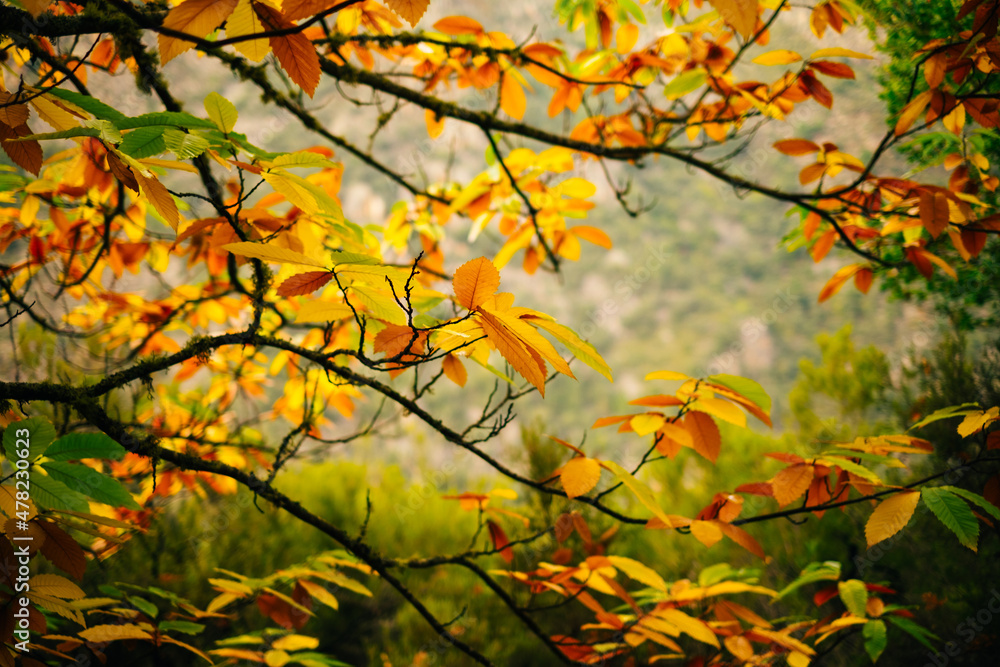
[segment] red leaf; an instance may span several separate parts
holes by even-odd
[[[509,541],[505,533],[499,525],[492,520],[488,520],[487,523],[489,534],[495,549],[500,551],[500,554],[507,563],[512,563],[514,555],[512,549],[508,547]]]
[[[282,297],[289,297],[309,294],[319,289],[328,283],[333,277],[333,273],[329,271],[311,271],[305,273],[294,275],[282,282],[277,289],[277,294]]]
[[[25,170],[38,176],[40,171],[43,156],[41,147],[38,141],[33,140],[27,141],[13,141],[19,137],[28,136],[32,133],[25,124],[12,128],[4,123],[0,123],[0,146],[12,161]]]

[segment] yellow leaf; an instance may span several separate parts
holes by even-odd
[[[298,584],[309,593],[312,598],[330,607],[335,610],[339,609],[339,603],[335,596],[325,587],[311,581],[302,579],[298,581]],[[279,647],[283,649],[288,647]],[[277,641],[274,645],[277,646]]]
[[[657,371],[649,373],[645,376],[645,381],[656,380],[685,380],[689,379],[689,376],[678,372],[664,370],[666,371]]]
[[[909,521],[913,514],[920,497],[920,492],[914,491],[896,494],[881,502],[876,508],[866,523],[865,532],[869,548],[899,532]]]
[[[227,37],[241,37],[251,35],[260,35],[267,31],[254,9],[251,0],[239,0],[238,4],[226,23],[226,29]],[[268,39],[266,37],[237,42],[233,44],[235,49],[253,62],[260,62],[270,53],[271,49]]]
[[[816,51],[810,55],[809,60],[833,57],[843,57],[863,59],[872,59],[873,56],[863,53],[840,47],[834,47],[830,48],[824,48]]]
[[[690,529],[692,535],[707,547],[710,547],[723,538],[723,531],[713,522],[696,520],[691,522]]]
[[[313,637],[295,634],[291,634],[280,638],[272,642],[272,647],[278,649],[286,651],[294,651],[306,649],[313,649],[317,648],[319,644],[319,640]]]
[[[414,27],[425,12],[429,4],[429,0],[384,0],[390,9]]]
[[[653,612],[654,616],[661,618],[674,625],[686,634],[699,641],[720,648],[719,641],[709,625],[703,621],[690,616],[679,609],[664,609]]]
[[[96,642],[108,642],[129,639],[152,639],[152,636],[146,631],[134,624],[123,624],[119,625],[98,625],[81,631],[77,634],[87,641]]]
[[[957,428],[957,433],[965,438],[972,434],[981,430],[990,423],[997,420],[1000,415],[1000,407],[993,407],[984,412],[976,412],[966,415]]]
[[[459,304],[469,310],[473,310],[484,302],[498,290],[500,282],[500,273],[487,257],[481,257],[465,263],[456,270],[453,280],[453,288]]]
[[[753,63],[766,66],[784,65],[803,60],[800,54],[792,51],[783,49],[778,49],[767,52],[758,56],[752,60]]]
[[[629,53],[635,45],[639,36],[639,27],[631,23],[621,25],[616,32],[616,48],[619,54],[625,55]]]
[[[522,377],[538,389],[539,393],[544,397],[546,372],[545,366],[540,356],[527,348],[521,340],[493,315],[487,311],[478,311],[476,318],[481,325],[487,336],[500,353]]]
[[[283,667],[289,662],[290,658],[289,654],[281,650],[268,650],[264,656],[264,662],[269,667]]]
[[[815,475],[813,465],[795,464],[780,471],[771,481],[774,496],[778,503],[782,507],[794,501],[803,495],[809,487]]]
[[[528,322],[538,322],[535,318],[528,320],[521,319],[516,315],[517,309],[504,313],[502,309],[492,310],[489,299],[480,309],[480,312],[487,311],[506,327],[510,331],[533,353],[537,353],[544,359],[550,362],[556,371],[575,379],[574,375],[565,360],[558,354],[553,345],[532,326]]]
[[[180,220],[176,203],[172,196],[162,184],[153,176],[146,177],[138,170],[132,171],[142,193],[169,225],[176,231]]]
[[[930,102],[934,91],[928,90],[918,95],[905,106],[901,113],[894,130],[895,136],[899,136],[905,133],[913,124]]]
[[[502,108],[508,115],[517,120],[522,120],[526,109],[526,99],[525,94],[521,86],[511,74],[507,73],[503,77],[500,102]]]
[[[611,381],[614,380],[609,366],[597,352],[593,346],[579,338],[577,334],[567,327],[541,317],[532,317],[527,320],[535,327],[545,330],[571,351],[576,358]]]
[[[668,589],[666,583],[660,575],[644,564],[629,558],[618,556],[607,556],[608,559],[617,570],[621,571],[634,580],[666,593]]]
[[[786,661],[789,667],[806,667],[810,664],[811,660],[807,655],[797,651],[792,651],[787,655]]]
[[[638,436],[645,436],[658,430],[665,423],[665,419],[662,414],[649,413],[636,415],[630,419],[630,424]]]
[[[79,599],[85,597],[86,593],[75,584],[69,580],[57,575],[49,574],[40,574],[31,578],[29,582],[31,591],[46,596],[64,599]]]
[[[730,26],[745,39],[749,39],[753,33],[757,23],[758,11],[758,0],[709,0],[726,22]]]
[[[276,245],[250,242],[238,242],[221,246],[221,249],[226,250],[236,255],[260,259],[268,262],[294,264],[324,268],[329,268],[323,263],[305,255]]]
[[[33,18],[37,18],[52,4],[52,0],[22,0],[21,5],[31,14]]]
[[[296,322],[328,322],[353,317],[353,312],[348,305],[341,303],[332,303],[320,301],[312,301],[302,304],[295,318]]]
[[[237,5],[237,0],[187,0],[168,12],[162,24],[164,28],[186,33],[195,37],[204,38],[232,14]],[[165,64],[177,56],[193,47],[193,42],[160,34],[158,38],[161,64]]]
[[[561,468],[560,477],[563,488],[569,498],[574,498],[587,493],[594,488],[600,479],[601,469],[598,461],[587,457],[575,457],[568,462]]]
[[[727,421],[741,427],[746,427],[746,414],[732,403],[723,399],[713,398],[700,398],[689,406],[690,410],[695,410],[703,412]]]

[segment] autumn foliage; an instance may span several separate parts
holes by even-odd
[[[649,388],[627,415],[579,414],[586,427],[617,429],[622,448],[638,442],[644,456],[628,466],[554,435],[565,456],[545,479],[532,478],[487,445],[514,420],[513,405],[543,399],[551,381],[612,382],[613,370],[575,329],[502,289],[505,277],[521,271],[543,281],[567,262],[588,261],[613,245],[606,231],[580,222],[593,207],[597,185],[576,173],[579,161],[599,162],[626,218],[640,212],[608,166],[677,161],[731,189],[770,198],[796,220],[786,240],[819,262],[833,252],[850,259],[817,294],[825,302],[850,282],[862,293],[909,267],[929,281],[956,278],[955,259],[973,267],[1000,225],[993,195],[1000,183],[976,137],[1000,126],[994,83],[1000,69],[997,0],[965,0],[949,39],[934,39],[914,55],[911,95],[878,143],[853,156],[834,144],[794,135],[798,113],[827,113],[870,55],[830,43],[864,19],[854,2],[558,0],[562,35],[508,35],[466,15],[423,20],[429,0],[192,0],[158,3],[23,0],[0,4],[0,146],[13,166],[0,171],[0,296],[6,322],[101,354],[55,375],[36,367],[0,383],[5,460],[0,505],[6,521],[0,543],[0,665],[62,664],[80,655],[123,660],[139,647],[206,664],[336,665],[309,626],[321,607],[338,610],[341,600],[388,586],[461,656],[448,664],[494,664],[504,657],[484,654],[475,636],[459,636],[398,575],[457,565],[472,574],[554,664],[643,664],[673,658],[696,664],[806,665],[857,631],[872,662],[898,642],[935,640],[885,584],[843,576],[837,563],[815,563],[776,588],[735,572],[667,582],[655,564],[616,554],[579,513],[584,506],[618,523],[705,545],[729,541],[764,563],[770,558],[753,532],[761,522],[865,507],[870,512],[858,544],[869,548],[901,533],[922,505],[958,538],[949,548],[977,549],[1000,516],[995,497],[998,407],[968,404],[914,417],[915,429],[946,419],[978,454],[953,466],[991,471],[980,492],[941,482],[948,469],[900,484],[885,475],[935,452],[935,443],[909,432],[825,443],[815,456],[770,452],[780,468],[772,477],[710,493],[697,516],[674,514],[643,474],[691,455],[726,466],[725,428],[771,427],[771,397],[756,381],[724,373],[695,378],[673,370],[641,369]],[[344,443],[372,432],[358,406],[382,403],[417,420],[440,446],[468,451],[505,481],[494,490],[451,495],[457,509],[475,513],[480,531],[448,554],[400,554],[305,508],[302,499],[273,484],[306,443]],[[231,570],[209,580],[216,597],[197,601],[162,592],[159,607],[122,589],[83,590],[84,575],[164,516],[166,500],[184,493],[222,498],[242,489],[340,547],[255,579]],[[340,136],[319,122],[312,101],[325,89],[391,102],[371,133],[408,114],[431,143],[450,126],[462,126],[486,147],[486,163],[465,182],[419,183],[356,135]],[[293,119],[295,151],[257,143],[248,112],[217,91],[186,99],[206,63],[261,106]],[[402,198],[383,219],[349,220],[339,200],[345,160],[397,185]],[[943,172],[899,173],[887,156],[899,145],[937,129],[960,138],[961,149],[942,157]],[[749,177],[719,156],[738,152],[766,126],[779,138],[767,146],[775,159],[799,169],[797,188],[770,181],[766,169]],[[30,652],[15,633],[16,535],[31,534]],[[778,601],[816,583],[809,617],[764,618],[760,600]],[[543,495],[560,510],[555,525],[538,525],[509,504],[519,493]],[[482,408],[468,424],[450,424],[427,405],[433,392]],[[268,632],[221,638],[215,632],[248,608],[268,624]],[[774,43],[794,19],[811,28],[809,54]],[[13,463],[20,431],[30,432],[30,502]],[[287,435],[273,442],[240,421],[248,413],[280,425]],[[544,535],[557,543],[523,569],[516,557]],[[563,605],[587,616],[577,627],[550,633]],[[503,241],[491,258],[475,244],[487,229]],[[497,382],[488,397],[471,389],[483,377]],[[582,559],[566,546],[575,534],[586,553]],[[131,100],[98,91],[127,89]]]

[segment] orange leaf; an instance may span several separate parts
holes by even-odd
[[[429,0],[385,0],[387,5],[398,15],[405,20],[412,26],[415,26],[426,10],[429,4]]]
[[[443,132],[445,120],[445,116],[439,116],[433,111],[428,108],[425,112],[425,121],[427,128],[428,134],[431,139],[436,139]]]
[[[788,139],[778,141],[773,144],[775,149],[785,154],[795,156],[818,152],[820,149],[819,145],[804,139]]]
[[[465,263],[456,271],[453,280],[453,288],[459,304],[469,310],[473,310],[484,302],[498,290],[500,282],[500,273],[488,258],[481,257]]]
[[[521,86],[509,72],[503,76],[500,94],[500,99],[501,107],[508,115],[517,120],[522,120],[526,109],[526,99],[525,94]]]
[[[338,0],[284,0],[281,4],[281,10],[287,20],[294,21],[313,16],[330,8],[338,4]]]
[[[718,457],[721,447],[721,438],[718,427],[712,417],[702,412],[691,411],[684,417],[683,424],[692,437],[694,450],[714,464]]]
[[[691,534],[695,536],[699,541],[707,547],[710,547],[722,539],[723,535],[719,522],[711,521],[700,521],[696,520],[691,522],[690,527]]]
[[[295,33],[269,38],[269,43],[281,66],[292,80],[308,95],[312,97],[319,82],[321,73],[319,57],[311,41],[301,33]],[[287,29],[295,27],[280,12],[264,4],[255,4],[254,7],[263,23],[271,30]]]
[[[449,354],[444,359],[442,363],[442,370],[449,379],[457,385],[461,387],[465,386],[467,379],[467,372],[463,364],[455,355]]]
[[[780,471],[771,482],[774,496],[781,508],[802,496],[809,487],[815,475],[813,466],[805,464],[795,464]]]
[[[185,33],[200,38],[204,38],[230,16],[238,4],[238,0],[189,0],[170,10],[163,22],[162,27]],[[167,36],[162,34],[158,36],[161,64],[165,64],[177,56],[193,47],[194,42]]]
[[[845,64],[828,61],[815,61],[808,64],[811,68],[826,75],[838,78],[851,79],[855,79],[855,74],[852,68]]]
[[[807,72],[801,75],[800,80],[815,100],[822,105],[829,109],[832,108],[833,100],[832,94],[826,86],[819,81],[816,77],[809,72]]]
[[[911,102],[906,105],[902,111],[895,127],[894,133],[897,137],[905,133],[913,124],[930,102],[934,91],[928,90],[915,97]]]
[[[612,242],[609,236],[601,230],[590,226],[578,225],[567,230],[579,238],[608,249],[612,248]]]
[[[829,253],[836,241],[838,234],[833,228],[822,235],[810,248],[810,253],[814,262],[819,262]]]
[[[311,271],[305,273],[294,275],[282,282],[277,289],[277,294],[282,297],[289,297],[309,294],[319,289],[328,283],[333,277],[333,273],[329,271]]]
[[[716,524],[723,533],[732,540],[750,552],[762,559],[766,557],[762,547],[756,539],[740,527],[727,523],[718,523]]]
[[[433,28],[438,31],[450,35],[473,34],[482,34],[484,30],[481,24],[473,19],[463,16],[450,16],[442,19],[435,23]]]
[[[496,347],[500,353],[522,377],[538,389],[540,394],[544,397],[546,372],[544,363],[539,355],[525,345],[518,336],[505,327],[503,323],[487,311],[477,311],[477,319],[483,328],[488,338]]]
[[[872,284],[873,278],[873,273],[871,269],[863,268],[858,271],[854,276],[856,288],[864,294],[868,293]]]
[[[405,351],[412,353],[421,353],[424,348],[424,342],[427,336],[427,332],[416,331],[408,326],[389,324],[376,336],[373,345],[374,352],[384,352],[388,358],[394,357]]]
[[[594,488],[600,479],[601,469],[598,461],[587,457],[575,457],[565,464],[560,471],[560,476],[563,488],[569,498],[574,498],[585,494]]]
[[[134,175],[143,195],[148,199],[155,209],[172,227],[176,231],[179,221],[179,213],[173,197],[154,175],[147,177],[137,170]]]
[[[838,292],[845,282],[865,267],[859,264],[852,264],[841,268],[829,279],[820,292],[818,299],[819,302],[824,302],[830,298]]]

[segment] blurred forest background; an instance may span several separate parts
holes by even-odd
[[[908,274],[875,283],[884,290],[864,295],[849,287],[823,305],[815,298],[827,278],[845,259],[836,251],[817,264],[799,244],[800,215],[757,197],[747,196],[673,163],[653,161],[611,173],[617,183],[629,182],[628,204],[649,209],[634,218],[621,206],[594,163],[579,163],[579,174],[600,185],[586,223],[606,230],[615,244],[610,252],[588,245],[580,262],[565,262],[561,275],[526,276],[514,263],[502,270],[503,288],[517,293],[519,304],[547,311],[589,339],[616,372],[613,385],[592,373],[551,384],[545,399],[520,406],[518,423],[491,444],[540,480],[558,466],[564,451],[543,436],[556,435],[608,457],[625,442],[610,430],[589,431],[596,416],[628,412],[627,401],[642,394],[641,379],[649,370],[670,369],[696,376],[721,372],[755,378],[774,400],[774,430],[724,432],[725,449],[717,467],[683,454],[651,483],[668,511],[691,516],[711,500],[711,492],[772,475],[781,465],[760,455],[775,450],[814,452],[821,441],[907,429],[917,414],[968,401],[999,403],[994,239],[981,258],[980,293],[967,302],[957,300],[947,284],[930,294]],[[947,562],[933,553],[935,543],[953,541],[942,526],[921,519],[875,558],[863,551],[864,510],[848,510],[800,524],[771,522],[753,532],[774,560],[765,564],[726,542],[707,550],[688,536],[627,528],[602,538],[619,552],[654,566],[669,580],[700,571],[703,579],[742,569],[740,577],[770,585],[793,578],[811,561],[840,561],[845,574],[896,587],[921,622],[945,641],[956,639],[956,625],[990,598],[989,585],[1000,580],[996,535],[984,538],[980,555],[951,547]],[[391,429],[349,444],[314,448],[311,461],[285,473],[278,483],[309,499],[308,508],[341,525],[361,526],[368,497],[372,507],[369,537],[401,554],[448,553],[463,548],[475,531],[476,517],[441,495],[496,488],[483,466],[435,443],[413,420],[399,414]],[[150,533],[136,536],[116,557],[87,572],[104,584],[127,580],[208,600],[213,594],[204,582],[216,567],[263,573],[300,561],[332,545],[315,533],[294,533],[275,510],[257,511],[249,494],[210,500],[182,496],[172,502]],[[861,30],[828,41],[877,56],[856,68],[860,79],[836,86],[833,117],[811,108],[767,129],[731,159],[743,173],[795,184],[796,164],[769,148],[775,140],[792,136],[836,143],[865,161],[884,132],[914,45],[933,36],[937,13],[955,11],[950,1],[901,3],[865,0],[865,9],[899,21],[899,29],[865,38]],[[447,649],[399,599],[375,585],[374,597],[343,596],[340,614],[317,609],[322,647],[349,664],[433,665],[461,664],[461,656]],[[511,665],[546,665],[513,619],[477,599],[488,597],[462,572],[450,570],[431,580],[409,582],[441,618],[456,618],[455,630],[494,643]],[[481,170],[485,143],[449,123],[438,140],[428,140],[421,113],[372,139],[375,152],[414,175],[465,182]],[[265,115],[257,99],[240,99],[221,71],[182,72],[176,60],[165,71],[193,101],[213,87],[236,104],[250,140],[278,151],[300,148],[301,137],[283,135],[291,120]],[[386,220],[401,192],[347,155],[336,155],[346,163],[341,197],[347,217],[362,224]],[[554,32],[559,20],[544,2],[476,3],[476,18],[517,38]],[[384,110],[352,102],[349,91],[328,87],[317,94],[312,110],[337,134],[346,134],[359,117],[375,117]],[[488,374],[476,373],[463,393],[441,393],[435,412],[446,419],[478,413],[493,384]],[[951,664],[995,664],[1000,620]],[[467,243],[457,256],[493,256],[503,242],[488,231],[466,242],[466,229],[452,229],[449,243]],[[889,642],[892,664],[925,664],[929,649],[899,637]],[[522,493],[518,502],[505,505],[539,521],[555,521],[549,499]],[[21,350],[59,371],[47,339],[23,326]],[[890,159],[926,166],[944,153],[931,138]],[[950,426],[922,430],[945,458],[958,454],[962,444]],[[814,39],[805,23],[773,38],[785,48],[809,51]],[[589,547],[576,535],[565,545],[581,554],[601,548],[602,517],[585,513],[595,534]],[[466,2],[436,0],[422,24],[469,10]],[[850,640],[822,664],[863,664],[863,650]],[[556,544],[517,552],[516,568],[550,558]],[[529,95],[528,122],[545,119],[543,102]],[[781,600],[791,616],[812,602],[804,595]],[[583,610],[566,607],[566,628],[580,624]],[[364,404],[355,419],[361,424],[380,406]],[[642,455],[636,439],[618,458]],[[958,481],[980,492],[983,479]],[[511,519],[507,533],[516,536],[518,522]]]

